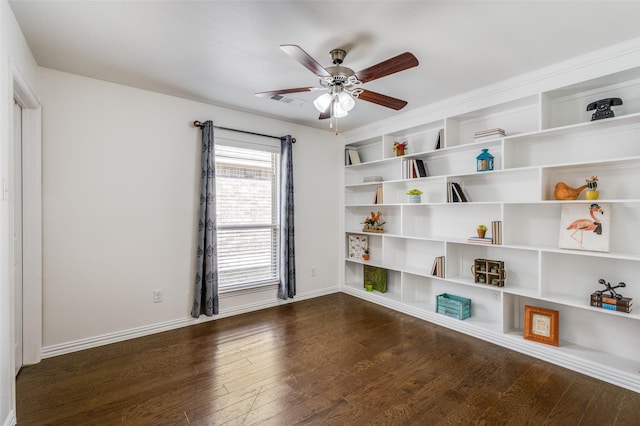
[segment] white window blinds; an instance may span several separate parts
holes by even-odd
[[[279,154],[268,148],[255,145],[256,149],[248,148],[244,143],[243,147],[220,145],[216,144],[216,178],[217,236],[219,288],[247,287],[278,282],[279,246]]]

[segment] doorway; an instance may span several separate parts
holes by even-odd
[[[14,106],[11,112],[13,116],[12,136],[9,140],[9,179],[3,186],[4,199],[9,201],[9,268],[12,305],[11,326],[15,348],[14,362],[16,374],[22,366],[38,363],[42,358],[42,166],[42,118],[41,105],[24,76],[14,62],[11,61]]]
[[[22,176],[22,108],[18,102],[14,98],[13,124],[13,186],[12,190],[13,194],[13,200],[11,208],[13,217],[13,260],[12,264],[13,272],[13,287],[15,304],[14,313],[14,321],[15,335],[14,340],[15,362],[15,374],[18,374],[23,364],[23,228],[22,221],[23,216],[22,193],[23,193]]]

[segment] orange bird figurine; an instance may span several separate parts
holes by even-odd
[[[602,235],[602,225],[594,215],[595,211],[601,214],[605,214],[601,207],[597,204],[591,204],[589,211],[590,213],[591,219],[584,218],[582,219],[578,219],[571,223],[566,229],[569,230],[576,230],[569,236],[579,243],[581,248],[583,248],[583,237],[585,231],[590,232],[594,232],[598,235]],[[580,236],[578,240],[575,235],[580,231]]]

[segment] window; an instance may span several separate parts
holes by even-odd
[[[275,147],[259,146],[248,148],[245,143],[242,147],[222,145],[216,141],[216,168],[217,236],[219,289],[244,288],[279,282],[279,167],[280,159],[279,148],[275,153]]]

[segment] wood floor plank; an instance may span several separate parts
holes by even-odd
[[[341,293],[321,297],[209,322],[45,360],[37,365],[24,367],[17,379],[17,416],[19,425],[229,425],[308,425],[379,424],[384,425],[539,424],[637,424],[640,407],[640,395],[509,350]]]

